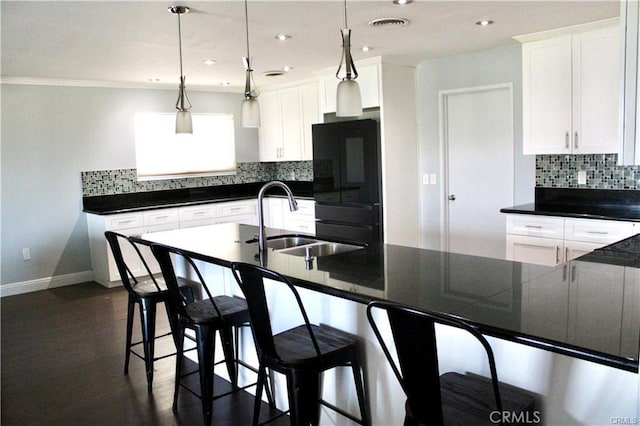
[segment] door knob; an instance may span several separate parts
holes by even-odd
[[[448,200],[453,201],[457,198],[456,197],[454,194],[450,194],[448,197]]]

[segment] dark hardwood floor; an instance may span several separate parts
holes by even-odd
[[[203,425],[200,400],[184,390],[180,391],[178,413],[172,411],[175,357],[171,357],[155,362],[153,393],[147,392],[143,361],[132,356],[128,376],[123,375],[125,328],[127,295],[124,289],[106,289],[95,282],[0,298],[1,422],[3,426],[22,425]],[[213,425],[251,425],[253,396],[241,391],[214,401]],[[156,354],[171,353],[173,344],[169,336],[157,345]],[[157,331],[168,330],[165,311],[159,306]],[[215,384],[215,393],[219,394],[229,388],[229,383],[218,377]],[[139,317],[136,309],[135,338],[139,339]],[[288,424],[288,418],[284,417],[270,424],[277,425]],[[263,405],[262,413],[265,418],[269,416],[268,406]]]

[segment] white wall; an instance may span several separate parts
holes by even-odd
[[[522,156],[522,90],[521,49],[519,45],[509,47],[492,49],[438,59],[424,61],[418,65],[417,75],[418,133],[419,141],[419,175],[426,173],[437,175],[437,185],[421,185],[421,212],[422,244],[423,248],[439,249],[441,239],[440,218],[444,200],[442,194],[443,172],[441,168],[441,153],[439,133],[439,91],[504,83],[513,83],[514,99],[514,201],[516,205],[534,201],[535,173],[535,156]]]
[[[80,171],[126,168],[135,168],[133,114],[138,111],[173,112],[178,90],[155,90],[22,85],[2,84],[1,135],[1,243],[2,257],[0,285],[36,284],[41,288],[72,283],[90,277],[91,265],[85,215],[82,211]],[[230,112],[239,118],[242,95],[229,93],[189,92],[194,112]],[[242,129],[236,119],[237,160],[241,162],[258,161],[257,129]],[[31,248],[31,260],[23,261],[22,248]]]

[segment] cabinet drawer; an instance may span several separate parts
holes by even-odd
[[[205,204],[201,205],[184,207],[179,208],[179,220],[182,225],[183,222],[198,221],[213,218],[217,215],[217,204]]]
[[[252,202],[230,202],[228,203],[222,203],[219,205],[218,216],[224,217],[225,216],[230,216],[250,214],[255,214],[255,204]]]
[[[564,220],[561,218],[553,218],[545,216],[525,215],[509,215],[507,218],[507,233],[511,234],[538,237],[564,239]]]
[[[105,225],[105,230],[119,230],[131,228],[142,227],[143,225],[143,217],[142,213],[125,213],[123,214],[111,215],[107,217]]]
[[[298,218],[315,219],[315,202],[308,200],[297,200],[298,206],[298,210],[294,212],[290,212],[287,200],[283,200],[284,204],[284,214],[289,215],[293,219]]]
[[[612,243],[633,235],[633,223],[629,222],[594,220],[565,219],[565,239],[567,240],[606,244]]]
[[[151,226],[171,224],[178,224],[178,209],[162,209],[160,210],[155,210],[151,211],[143,212],[143,221],[145,226]]]
[[[303,220],[288,220],[285,225],[287,230],[296,232],[300,232],[310,234],[315,234],[315,221]]]

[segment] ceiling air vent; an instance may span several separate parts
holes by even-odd
[[[273,70],[271,71],[267,71],[262,74],[266,77],[274,77],[281,76],[285,74],[285,72],[281,70]]]
[[[410,21],[405,18],[380,18],[369,22],[369,25],[376,28],[389,27],[403,27],[409,25]]]

